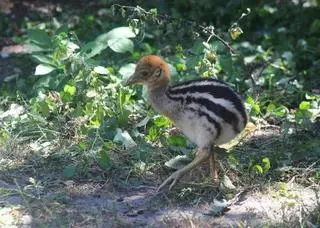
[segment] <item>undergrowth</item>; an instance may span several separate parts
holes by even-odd
[[[185,159],[192,158],[195,148],[174,126],[167,118],[158,115],[148,106],[143,88],[127,88],[122,86],[122,82],[133,73],[136,61],[145,54],[160,54],[169,62],[174,83],[200,77],[214,77],[226,81],[244,97],[251,124],[244,134],[235,142],[236,146],[226,148],[220,154],[222,172],[230,178],[238,190],[259,186],[260,190],[277,182],[295,181],[306,186],[319,186],[320,175],[319,164],[319,127],[320,101],[317,74],[319,68],[317,39],[319,22],[311,17],[319,6],[307,8],[293,3],[287,3],[280,7],[275,3],[247,3],[242,6],[242,11],[229,14],[228,23],[218,26],[211,21],[199,22],[192,13],[189,18],[185,18],[179,1],[174,1],[176,9],[169,13],[156,8],[149,9],[138,6],[108,5],[94,13],[79,9],[79,16],[69,20],[58,13],[54,20],[31,18],[20,24],[21,34],[17,35],[13,32],[14,24],[7,23],[9,16],[5,14],[0,21],[5,37],[11,37],[13,42],[22,45],[27,53],[10,56],[22,70],[8,71],[1,75],[0,128],[0,170],[4,181],[13,184],[31,182],[36,193],[39,186],[51,185],[54,180],[90,180],[111,184],[120,190],[143,184],[157,186],[174,169],[163,164],[172,158],[178,163],[181,156]],[[200,202],[226,196],[219,185],[213,184],[204,165],[204,170],[194,170],[173,192],[160,194],[171,203],[196,205]],[[300,21],[289,19],[304,11],[312,12]],[[319,209],[315,210],[309,221],[314,224],[319,223]],[[279,15],[288,15],[280,24],[276,22]],[[268,136],[262,128],[275,127]],[[261,28],[257,30],[257,24],[262,19],[266,21]],[[305,25],[307,32],[301,29],[301,24]],[[230,3],[230,12],[236,7]],[[35,179],[30,182],[27,176]]]

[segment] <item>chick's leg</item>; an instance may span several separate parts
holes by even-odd
[[[213,148],[212,153],[213,154],[211,154],[209,162],[210,162],[210,172],[213,180],[215,183],[218,179],[217,166],[216,167],[217,155],[216,153]]]
[[[170,182],[172,181],[171,186],[170,184],[169,190],[176,184],[179,179],[189,171],[197,166],[204,161],[209,159],[209,158],[211,154],[209,149],[201,149],[194,159],[194,160],[184,167],[176,171],[162,183],[159,187],[157,191],[159,191]]]

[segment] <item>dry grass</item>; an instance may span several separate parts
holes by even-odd
[[[111,153],[114,161],[113,170],[102,171],[94,162],[83,171],[84,175],[66,179],[63,175],[63,168],[70,163],[83,158],[78,156],[75,147],[65,140],[35,152],[30,146],[35,141],[16,137],[3,146],[0,160],[6,166],[1,166],[0,199],[0,225],[22,225],[43,226],[112,227],[148,226],[159,227],[210,227],[214,225],[222,227],[241,227],[266,225],[270,227],[309,227],[320,223],[319,196],[312,192],[319,191],[319,157],[315,154],[319,140],[306,134],[284,137],[278,132],[264,129],[253,132],[236,146],[228,149],[239,163],[235,164],[228,159],[229,153],[221,153],[220,159],[225,172],[242,195],[219,216],[206,215],[212,208],[213,199],[231,198],[235,195],[222,192],[220,186],[212,183],[208,173],[208,168],[206,164],[190,173],[170,192],[166,191],[156,194],[155,190],[158,185],[172,170],[163,168],[163,164],[171,155],[163,148],[154,149],[147,145],[132,151],[115,150]],[[272,166],[266,173],[260,174],[251,169],[253,165],[260,162],[263,157],[269,157]],[[146,165],[143,169],[135,164],[143,158]]]

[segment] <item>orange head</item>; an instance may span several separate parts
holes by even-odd
[[[125,86],[135,84],[143,84],[147,85],[148,89],[151,90],[156,89],[154,88],[164,87],[168,86],[170,78],[170,72],[168,64],[161,58],[155,55],[149,55],[143,57],[138,61],[134,74],[125,82]]]

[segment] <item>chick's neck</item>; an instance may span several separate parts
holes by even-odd
[[[154,109],[160,113],[168,117],[171,117],[172,109],[172,102],[170,98],[168,97],[166,93],[169,88],[169,83],[167,82],[168,83],[157,84],[157,86],[153,86],[147,85],[148,95],[148,99]]]

